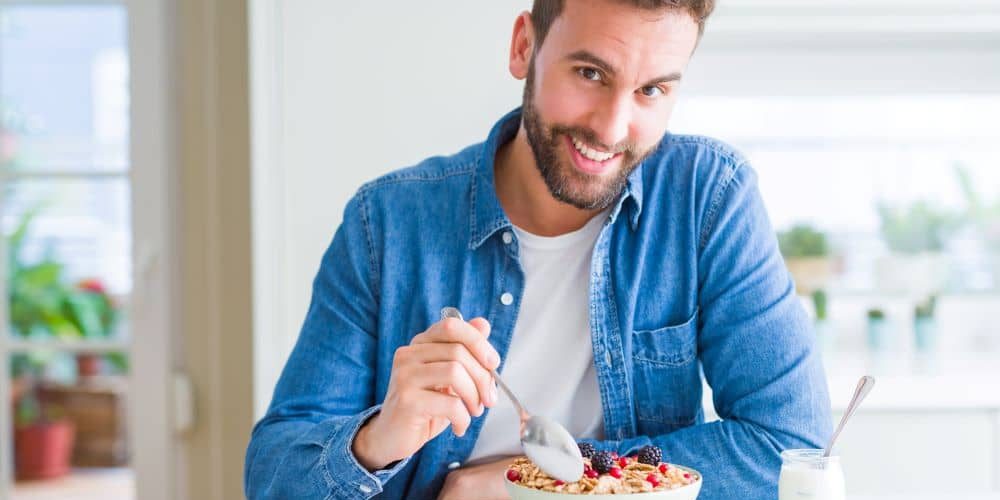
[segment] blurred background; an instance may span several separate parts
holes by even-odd
[[[499,116],[520,104],[522,87],[506,70],[512,21],[531,1],[356,2],[237,0],[0,0],[0,270],[8,295],[0,304],[0,444],[0,499],[241,498],[243,453],[252,423],[262,415],[309,303],[310,283],[347,200],[362,183],[383,173],[481,141]],[[850,499],[1000,498],[1000,83],[1000,4],[994,0],[927,1],[721,0],[686,76],[671,132],[711,135],[739,147],[755,167],[780,246],[823,353],[835,413],[843,411],[861,374],[875,374],[879,383],[842,438],[841,448]]]

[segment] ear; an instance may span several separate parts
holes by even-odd
[[[526,78],[529,69],[532,62],[532,57],[534,49],[534,28],[531,22],[530,16],[530,12],[526,11],[520,14],[515,21],[512,36],[510,51],[509,69],[513,77],[519,80]]]

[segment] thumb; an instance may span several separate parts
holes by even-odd
[[[486,319],[479,317],[470,320],[468,323],[474,327],[482,333],[486,337],[490,336],[491,329],[491,325]]]

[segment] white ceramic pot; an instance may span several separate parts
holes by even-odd
[[[610,494],[584,495],[544,491],[526,487],[513,483],[505,478],[505,487],[513,500],[561,500],[585,498],[590,499],[615,500],[695,500],[700,492],[703,476],[696,471],[687,467],[678,466],[670,465],[686,471],[698,478],[695,482],[675,489],[631,494]]]

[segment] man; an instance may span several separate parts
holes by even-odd
[[[806,320],[785,270],[751,169],[737,152],[714,140],[668,134],[666,128],[683,74],[713,6],[712,0],[540,0],[515,20],[508,67],[515,78],[526,79],[522,108],[502,117],[484,142],[450,157],[437,157],[364,185],[350,202],[314,283],[313,300],[297,344],[280,379],[269,412],[255,428],[247,456],[245,489],[250,498],[504,498],[503,471],[519,451],[516,413],[497,393],[488,369],[498,368],[529,411],[559,419],[579,440],[625,455],[652,443],[663,451],[663,460],[692,467],[704,473],[701,500],[774,499],[782,449],[822,447],[831,429],[827,388]],[[712,388],[719,422],[703,423],[701,373]],[[439,310],[453,305],[475,320],[439,320]]]

